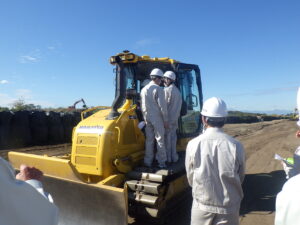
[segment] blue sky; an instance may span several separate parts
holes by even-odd
[[[0,106],[6,106],[21,97],[28,103],[40,104],[45,107],[71,106],[75,100],[84,98],[88,106],[111,105],[114,95],[113,67],[108,62],[110,56],[127,49],[139,55],[149,55],[153,57],[170,57],[186,63],[198,64],[201,69],[204,99],[214,96],[223,98],[230,109],[243,110],[269,110],[278,109],[293,110],[296,105],[296,92],[300,82],[300,1],[296,0],[238,0],[152,1],[134,0],[130,1],[62,0],[18,0],[0,0]]]

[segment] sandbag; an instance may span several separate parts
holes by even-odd
[[[5,149],[9,147],[10,128],[10,126],[11,120],[13,115],[11,111],[2,111],[4,112],[0,112],[0,149]]]
[[[81,113],[79,112],[74,112],[72,113],[74,118],[73,125],[76,126],[81,120]]]
[[[31,112],[29,117],[31,133],[32,135],[32,141],[33,145],[44,145],[48,144],[48,126],[46,113],[43,111],[35,111]]]
[[[49,145],[50,144],[56,144],[63,143],[64,141],[64,130],[61,119],[60,115],[61,114],[56,112],[50,111],[47,116],[48,134]]]
[[[66,113],[62,115],[61,120],[62,118],[62,123],[64,130],[64,141],[68,143],[70,143],[72,140],[72,132],[75,125],[75,118],[73,114],[69,113]]]
[[[27,111],[17,111],[16,113],[15,111],[11,121],[10,138],[10,147],[23,147],[28,146],[32,143],[32,139],[30,127],[29,122],[29,112]]]

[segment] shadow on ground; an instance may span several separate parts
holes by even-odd
[[[173,211],[167,216],[165,220],[158,220],[154,221],[148,218],[140,218],[136,219],[133,223],[130,223],[130,225],[180,225],[188,225],[190,224],[190,220],[192,201],[192,195],[190,191],[185,197],[183,201],[179,203]]]
[[[284,171],[274,171],[270,173],[248,174],[246,176],[243,184],[244,198],[241,204],[240,216],[244,215],[253,211],[259,211],[268,212],[272,213],[275,209],[275,205],[276,197],[277,193],[281,191],[282,187],[286,180]],[[175,211],[170,214],[164,224],[167,225],[186,225],[190,224],[190,216],[192,201],[191,194],[189,197],[182,202]],[[154,223],[148,220],[141,219],[132,223],[131,225],[152,225],[156,223]]]
[[[279,171],[274,171],[270,173],[247,174],[243,183],[244,198],[241,204],[241,208],[240,213],[242,215],[246,214],[252,211],[267,211],[271,212],[275,211],[275,205],[276,197],[277,193],[281,191],[282,187],[286,180],[284,171],[278,170]]]

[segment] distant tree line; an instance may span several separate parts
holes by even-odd
[[[10,111],[14,112],[19,111],[49,111],[62,112],[77,111],[74,109],[75,110],[71,110],[67,107],[61,107],[53,108],[49,107],[47,108],[43,108],[39,105],[34,104],[30,103],[26,103],[24,99],[20,98],[12,103],[11,106],[12,107],[1,107],[0,105],[0,112],[3,111]],[[80,111],[79,109],[78,111]]]
[[[250,113],[238,111],[229,111],[228,114],[227,123],[251,123],[265,121],[269,121],[283,119],[291,119],[291,116],[289,115],[275,115],[277,114],[270,115],[259,113]]]

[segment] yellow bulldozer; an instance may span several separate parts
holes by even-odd
[[[192,64],[187,64],[168,58],[152,58],[148,56],[139,56],[128,51],[124,51],[109,58],[110,62],[115,68],[115,98],[111,107],[100,107],[88,109],[82,112],[82,119],[73,130],[72,141],[72,149],[70,154],[58,156],[36,155],[17,152],[9,152],[9,160],[17,170],[21,163],[36,167],[43,171],[45,176],[43,181],[46,191],[52,194],[55,204],[59,207],[60,213],[59,225],[98,225],[102,224],[117,225],[124,225],[128,223],[128,215],[135,217],[146,216],[150,218],[164,218],[177,204],[189,188],[185,174],[184,159],[186,145],[191,138],[198,136],[202,129],[200,114],[203,101],[199,66]],[[150,79],[149,74],[153,68],[159,68],[164,71],[170,70],[176,73],[176,84],[181,93],[183,102],[179,122],[177,150],[180,156],[178,162],[171,165],[164,169],[154,168],[149,169],[142,166],[145,148],[145,134],[138,128],[138,124],[143,120],[139,105],[140,100],[139,95],[144,80]],[[100,109],[91,115],[88,113],[96,109]]]

